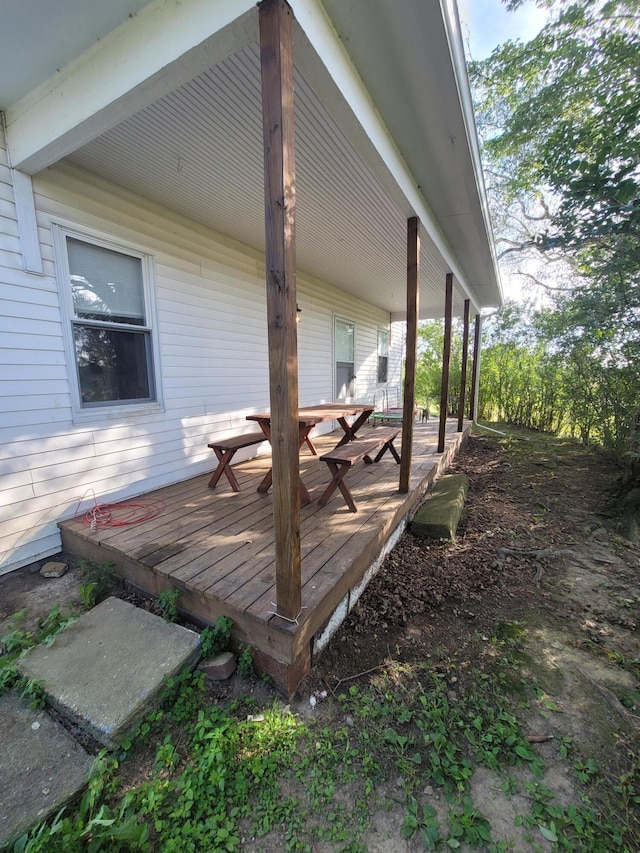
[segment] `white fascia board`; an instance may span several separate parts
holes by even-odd
[[[476,304],[472,291],[463,274],[447,241],[426,201],[417,188],[415,180],[375,106],[364,84],[336,33],[320,0],[289,0],[297,22],[346,102],[369,141],[391,175],[396,186],[401,193],[410,215],[416,215],[438,250],[448,265],[458,284],[472,304]],[[369,160],[358,139],[353,140],[360,149],[360,153]]]
[[[52,164],[208,68],[257,37],[257,16],[254,0],[155,0],[6,111],[7,141],[11,166],[24,172],[33,174]]]
[[[485,225],[487,240],[496,273],[498,288],[503,298],[503,292],[492,229],[481,156],[478,141],[473,100],[471,92],[456,0],[441,0],[442,14],[448,41],[450,54],[464,120],[467,141],[472,161],[477,190]]]

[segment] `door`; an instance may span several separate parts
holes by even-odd
[[[354,344],[355,338],[355,323],[336,316],[334,324],[335,358],[335,378],[336,400],[349,401],[355,397],[355,348]]]

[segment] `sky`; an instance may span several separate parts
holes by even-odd
[[[463,39],[467,56],[474,60],[480,60],[490,55],[496,46],[510,39],[531,40],[544,25],[548,11],[539,9],[532,0],[513,13],[507,11],[502,0],[458,0],[458,5]],[[521,279],[503,269],[501,275],[504,294],[506,298],[518,301],[524,298],[525,294]]]
[[[534,36],[543,26],[547,12],[538,8],[532,0],[515,12],[507,12],[502,0],[458,0],[458,6],[465,46],[468,55],[475,60],[483,59],[490,54],[494,47],[507,40],[518,38],[525,41]]]

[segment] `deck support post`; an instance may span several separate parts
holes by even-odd
[[[475,421],[477,416],[478,401],[480,353],[481,331],[481,321],[482,319],[480,314],[476,314],[474,324],[474,339],[473,350],[472,371],[469,406],[469,417],[471,421]]]
[[[469,419],[475,421],[478,415],[478,392],[479,386],[478,381],[480,377],[480,343],[482,336],[482,315],[476,314],[475,321],[473,327],[473,361],[471,365],[471,393],[469,399]]]
[[[446,273],[445,300],[444,325],[443,357],[441,385],[439,432],[437,452],[443,454],[445,447],[446,425],[448,406],[448,399],[451,343],[453,300],[453,273]]]
[[[277,615],[293,621],[298,617],[301,607],[300,492],[299,468],[298,373],[296,319],[295,188],[294,104],[293,93],[292,11],[284,0],[264,0],[259,6],[264,158],[266,263],[267,308],[273,485],[273,506],[275,538],[276,605]]]
[[[417,330],[419,311],[419,289],[420,221],[418,217],[410,217],[407,222],[407,302],[406,325],[406,354],[403,401],[402,439],[399,484],[400,493],[408,493],[410,485],[415,404],[415,389],[417,350]]]
[[[463,343],[461,369],[460,396],[459,400],[458,423],[458,432],[462,432],[463,428],[467,378],[467,371],[470,323],[470,300],[465,298],[464,303],[463,336]]]

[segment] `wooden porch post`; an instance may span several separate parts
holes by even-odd
[[[400,493],[408,493],[410,484],[415,398],[416,361],[417,357],[417,330],[419,311],[419,287],[420,221],[418,217],[411,217],[407,223],[407,276],[406,355],[403,402],[402,443],[399,488]]]
[[[474,341],[473,350],[472,373],[470,395],[469,416],[470,420],[475,421],[477,416],[478,381],[479,375],[479,365],[481,332],[481,315],[476,313],[474,324]]]
[[[275,535],[276,603],[278,615],[294,621],[301,611],[300,497],[298,430],[298,377],[296,313],[295,204],[295,166],[292,33],[292,13],[285,0],[265,0],[259,7],[263,121],[265,200],[266,272],[273,485],[273,504]]]
[[[458,420],[458,433],[463,430],[467,374],[468,351],[470,318],[470,300],[465,298],[464,305],[463,336],[463,345],[461,369],[461,381],[459,405]]]
[[[445,448],[446,425],[448,402],[448,396],[450,361],[453,302],[453,273],[447,273],[446,278],[445,303],[444,330],[443,357],[441,388],[439,433],[437,453],[443,453]]]

